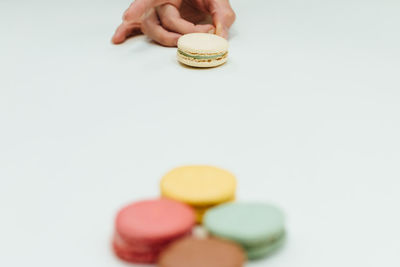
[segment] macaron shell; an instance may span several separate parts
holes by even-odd
[[[216,54],[226,52],[228,49],[228,44],[227,40],[219,36],[214,34],[202,33],[192,33],[181,36],[178,40],[177,47],[184,52],[195,54]]]
[[[159,252],[148,252],[138,253],[130,251],[120,247],[114,242],[113,241],[112,245],[115,255],[122,260],[132,263],[143,263],[147,264],[154,263],[156,262],[159,255]]]
[[[264,246],[256,247],[245,249],[247,256],[248,259],[253,260],[262,258],[267,256],[273,253],[279,249],[284,245],[285,241],[285,237],[281,237],[280,239],[268,245]]]
[[[262,203],[227,203],[211,209],[205,214],[204,220],[204,224],[206,228],[212,235],[235,241],[248,246],[260,244],[275,240],[281,236],[284,231],[284,217],[281,211],[274,206]]]
[[[147,200],[134,203],[125,207],[118,214],[115,223],[115,229],[119,236],[127,243],[137,243],[148,244],[161,243],[180,236],[190,231],[195,224],[195,215],[193,210],[188,206],[173,200],[165,199],[158,199],[154,200]]]
[[[159,252],[175,240],[181,238],[191,235],[192,231],[186,233],[171,240],[169,240],[158,243],[149,244],[137,242],[133,243],[128,243],[123,240],[118,234],[119,233],[115,233],[113,239],[114,244],[120,248],[122,250],[127,251],[125,252],[140,253],[148,253]]]
[[[245,254],[242,248],[236,244],[232,242],[211,238],[202,239],[192,238],[185,238],[173,243],[165,250],[161,254],[159,258],[158,265],[161,267],[239,267],[243,266],[245,259]]]
[[[227,62],[228,57],[226,56],[222,58],[215,60],[217,59],[200,60],[187,57],[184,56],[179,53],[177,53],[177,58],[180,63],[190,66],[194,67],[203,68],[209,68],[219,66]]]
[[[160,184],[162,196],[166,197],[189,204],[193,206],[210,206],[229,201],[231,199],[235,197],[236,181],[234,175],[227,171],[216,167],[203,165],[194,165],[192,166],[185,166],[174,169],[165,175],[162,179]]]

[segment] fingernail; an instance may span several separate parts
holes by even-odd
[[[208,31],[208,33],[213,34],[215,33],[215,29],[213,27],[212,29]]]

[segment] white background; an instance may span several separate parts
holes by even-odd
[[[113,218],[119,207],[134,200],[157,196],[159,178],[171,168],[184,164],[212,164],[231,170],[239,179],[238,197],[242,200],[262,200],[277,203],[286,211],[289,237],[286,247],[270,258],[246,265],[252,267],[399,266],[400,232],[400,169],[400,80],[400,2],[396,0],[301,0],[232,0],[238,18],[231,32],[229,62],[222,67],[202,70],[184,68],[175,61],[175,48],[160,47],[140,36],[118,47],[108,42],[130,0],[112,0],[26,1],[0,0],[0,267],[33,266],[50,267],[93,266],[98,267],[127,266],[114,257],[109,246],[113,228]]]

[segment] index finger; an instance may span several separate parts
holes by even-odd
[[[210,6],[210,12],[213,18],[213,21],[216,28],[216,34],[226,38],[228,37],[228,33],[229,29],[234,22],[236,17],[235,13],[232,8],[230,4],[229,0],[212,0]]]

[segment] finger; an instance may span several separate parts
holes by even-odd
[[[168,30],[171,31],[182,34],[197,32],[204,32],[202,33],[214,32],[214,26],[209,24],[201,25],[196,25],[182,18],[178,9],[174,6],[169,4],[165,4],[156,8],[158,15],[163,27]]]
[[[177,45],[178,40],[181,35],[177,33],[170,32],[165,29],[161,26],[155,10],[153,9],[143,21],[142,25],[142,29],[143,33],[147,35],[149,38],[162,45],[166,46],[170,46],[172,47]]]
[[[123,42],[136,30],[141,27],[141,21],[147,12],[148,12],[154,7],[164,4],[169,3],[178,7],[182,0],[135,0],[124,13],[123,17],[123,21],[121,25],[117,29],[112,39],[113,43],[118,44]]]
[[[135,0],[126,11],[124,14],[123,20],[128,23],[135,22],[136,22],[141,19],[144,15],[150,11],[151,9],[164,4],[170,4],[177,7],[177,9],[180,5],[182,0]]]
[[[229,28],[231,27],[234,22],[236,18],[235,12],[233,10],[229,2],[229,0],[210,0],[210,12],[212,16],[214,25],[215,25],[216,29],[216,34],[226,38],[228,37]]]
[[[140,24],[135,25],[131,25],[128,27],[122,24],[117,28],[117,29],[113,37],[112,38],[112,42],[115,44],[120,44],[124,42],[127,38],[141,33],[140,28]]]

